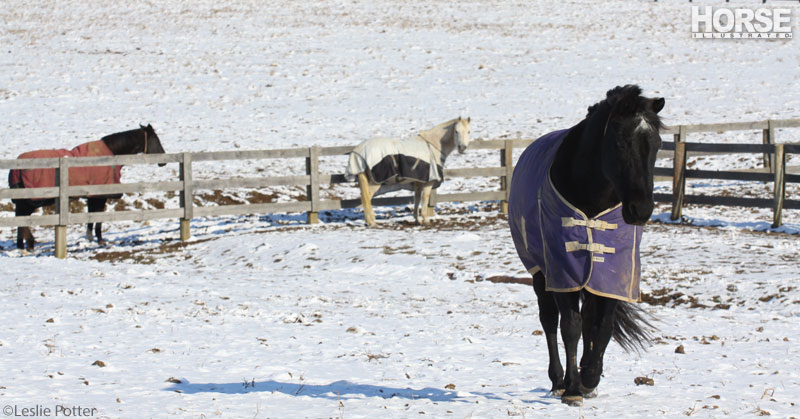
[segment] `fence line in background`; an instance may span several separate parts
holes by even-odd
[[[188,240],[190,236],[190,221],[196,217],[281,212],[305,212],[309,223],[317,223],[319,211],[353,208],[360,205],[360,199],[321,199],[320,185],[348,183],[343,174],[320,173],[320,157],[343,155],[351,151],[353,146],[322,147],[315,146],[306,148],[265,150],[180,153],[152,155],[6,160],[0,160],[0,169],[55,168],[59,186],[48,188],[16,189],[0,189],[0,199],[56,198],[56,214],[0,218],[0,227],[55,225],[56,257],[66,257],[66,227],[71,224],[117,221],[140,221],[169,218],[180,219],[180,240]],[[785,199],[785,182],[800,183],[800,175],[786,173],[786,154],[800,154],[800,145],[775,143],[775,129],[800,127],[800,119],[789,120],[734,123],[684,125],[667,128],[661,134],[674,134],[674,142],[664,142],[658,157],[665,157],[672,150],[673,168],[656,168],[656,176],[673,178],[673,194],[655,194],[655,201],[672,203],[672,220],[680,219],[682,207],[688,203],[773,208],[773,226],[780,226],[782,209],[800,209],[800,201]],[[430,206],[443,202],[498,200],[503,214],[508,212],[508,197],[513,169],[513,150],[533,143],[532,139],[501,140],[472,141],[470,150],[499,150],[499,166],[489,167],[444,169],[444,177],[495,177],[499,179],[499,188],[495,190],[462,193],[432,194]],[[69,167],[154,164],[179,163],[178,180],[174,181],[82,186],[68,186]],[[305,174],[300,175],[194,180],[192,167],[194,162],[266,159],[274,158],[305,158]],[[69,213],[69,198],[91,195],[147,192],[179,192],[180,208],[92,213]],[[300,186],[306,189],[305,201],[207,206],[195,207],[193,200],[195,191],[231,188],[263,188],[273,186]],[[745,180],[775,183],[773,199],[685,195],[686,178]],[[693,154],[762,153],[765,167],[761,172],[686,170],[686,159],[689,152]],[[686,142],[688,133],[736,131],[763,130],[763,144],[711,144]],[[375,205],[395,205],[413,202],[413,197],[374,198]]]
[[[671,220],[679,220],[682,215],[682,209],[685,204],[696,204],[766,208],[773,208],[773,228],[779,227],[782,223],[783,209],[800,209],[800,200],[787,200],[785,194],[785,183],[800,183],[800,175],[787,173],[786,160],[788,154],[800,154],[800,144],[776,144],[776,129],[800,127],[800,119],[789,120],[718,124],[707,124],[673,127],[664,131],[674,135],[674,141],[662,143],[662,152],[673,150],[673,168],[655,168],[655,176],[672,177],[673,183],[672,194],[654,194],[654,199],[658,202],[672,202]],[[773,199],[720,196],[694,195],[685,195],[686,178],[704,179],[773,182]],[[687,170],[686,165],[688,152],[698,155],[744,153],[762,154],[764,169],[756,171],[721,171]],[[762,144],[729,144],[691,143],[686,141],[687,133],[738,131],[744,130],[762,130]]]

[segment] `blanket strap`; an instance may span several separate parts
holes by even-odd
[[[618,228],[618,224],[610,223],[600,220],[596,220],[590,219],[591,220],[578,219],[567,217],[562,217],[562,226],[567,227],[584,226],[593,229],[602,231],[609,230],[614,230]]]
[[[580,243],[576,241],[566,242],[565,244],[567,252],[571,252],[583,250],[586,250],[593,253],[608,253],[612,254],[615,253],[615,248],[606,246],[600,243],[587,243],[589,244]]]

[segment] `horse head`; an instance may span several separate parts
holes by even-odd
[[[459,153],[464,153],[468,146],[470,141],[470,117],[464,119],[460,117],[455,121],[454,127],[453,134],[455,146],[457,147]]]
[[[143,131],[145,140],[142,152],[146,154],[161,154],[166,153],[162,146],[160,140],[153,127],[149,124],[146,126],[140,124],[140,129]],[[162,167],[166,165],[166,163],[160,163],[159,166]]]
[[[607,92],[606,102],[610,105],[610,111],[604,124],[601,154],[602,170],[604,175],[610,182],[616,195],[621,202],[623,219],[629,224],[642,225],[648,221],[654,209],[653,190],[653,174],[657,152],[661,145],[659,130],[664,127],[658,114],[663,108],[665,103],[664,98],[649,98],[641,96],[641,89],[633,84],[622,87],[618,87]]]

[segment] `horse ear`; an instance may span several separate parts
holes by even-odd
[[[652,109],[655,114],[659,113],[663,108],[665,104],[665,99],[663,98],[656,98],[651,101],[651,103]]]
[[[471,121],[471,117],[469,117],[466,119],[467,123],[470,123]]]
[[[148,129],[152,129],[152,127],[150,123],[148,123],[147,127]]]

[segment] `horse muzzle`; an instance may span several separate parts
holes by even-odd
[[[622,209],[622,215],[625,222],[632,225],[643,225],[648,222],[654,209],[654,203],[651,198],[650,200],[636,201],[631,201],[623,204]]]

